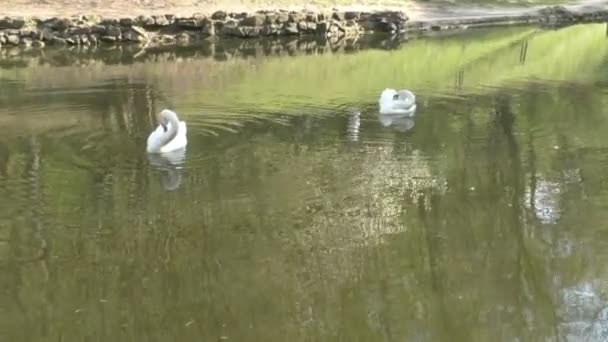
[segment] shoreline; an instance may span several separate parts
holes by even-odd
[[[608,21],[608,4],[600,1],[585,1],[568,5],[501,8],[429,5],[419,7],[413,15],[413,21],[408,11],[394,10],[362,11],[352,10],[345,11],[339,10],[260,10],[252,12],[234,12],[216,11],[211,14],[196,13],[188,15],[164,14],[129,16],[102,16],[95,14],[75,15],[67,17],[42,17],[8,16],[0,19],[0,49],[10,46],[41,48],[50,45],[63,47],[76,46],[93,46],[109,44],[138,44],[144,47],[163,45],[188,44],[199,41],[229,38],[242,38],[313,37],[326,39],[333,43],[346,39],[351,40],[370,35],[382,35],[397,36],[435,31],[455,31],[475,28],[495,26],[534,25],[553,28],[576,24]]]

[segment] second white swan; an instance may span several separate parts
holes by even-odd
[[[159,119],[159,125],[149,136],[147,140],[147,147],[146,149],[148,153],[169,153],[186,147],[187,141],[186,135],[187,131],[186,123],[179,120],[176,113],[168,109],[165,109],[160,112]]]
[[[397,91],[394,89],[387,88],[382,93],[379,100],[380,114],[392,114],[408,116],[414,116],[416,109],[415,96],[410,90],[401,90]]]

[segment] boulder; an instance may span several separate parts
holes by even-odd
[[[69,19],[63,18],[59,18],[55,17],[47,20],[43,22],[43,26],[52,30],[55,30],[62,31],[66,29],[71,26],[71,23]]]
[[[238,24],[236,21],[232,20],[233,21],[226,22],[222,27],[220,32],[222,35],[229,36],[237,36],[239,35],[238,30]]]
[[[32,39],[28,37],[23,37],[25,38],[21,38],[19,44],[28,47],[32,46],[33,41]]]
[[[329,29],[330,24],[326,21],[322,21],[322,22],[317,23],[316,30],[317,35],[324,36],[326,36]]]
[[[185,29],[192,29],[201,28],[203,24],[201,22],[194,18],[180,18],[176,20],[177,27],[178,26]]]
[[[67,43],[66,39],[54,36],[53,36],[51,40],[52,45],[63,46],[67,45]]]
[[[72,35],[90,34],[92,32],[92,28],[89,26],[73,26],[75,27],[71,27],[66,30],[67,34]]]
[[[40,31],[42,38],[41,40],[45,40],[48,42],[50,42],[55,36],[56,35],[52,31],[47,28],[45,28]]]
[[[137,24],[144,27],[148,27],[155,26],[155,19],[150,16],[142,15],[138,17],[136,21]]]
[[[295,11],[289,13],[289,22],[297,23],[306,19],[306,15],[300,12],[295,12]]]
[[[119,26],[115,26],[111,25],[106,27],[105,34],[107,36],[120,37],[121,33],[121,29]]]
[[[97,45],[99,40],[98,36],[95,34],[90,34],[89,36],[88,34],[88,39],[91,45]]]
[[[280,27],[278,25],[274,24],[265,24],[260,31],[260,34],[264,36],[278,35],[280,31]]]
[[[210,21],[204,25],[201,32],[205,35],[210,36],[215,36],[216,32],[215,27],[215,23]]]
[[[100,40],[106,42],[110,42],[110,43],[118,41],[116,36],[113,36],[105,35],[100,37]]]
[[[288,13],[284,12],[279,12],[277,15],[276,21],[274,22],[282,24],[288,22],[290,19],[290,17]]]
[[[166,16],[162,15],[154,15],[156,16],[152,16],[154,20],[154,25],[157,26],[163,27],[168,26],[172,23],[170,21]]]
[[[32,47],[39,48],[43,48],[45,47],[45,43],[42,41],[38,40],[34,40],[32,43]]]
[[[259,37],[260,35],[260,27],[246,26],[242,26],[238,28],[238,36],[244,38],[252,38]]]
[[[212,14],[211,19],[216,20],[225,20],[227,16],[226,12],[222,11],[217,11]]]
[[[71,45],[80,45],[80,37],[78,35],[74,35],[67,38],[66,37],[66,42]]]
[[[136,20],[134,18],[127,17],[119,19],[119,24],[122,26],[127,27],[131,27],[131,26],[136,24]]]
[[[0,18],[0,29],[20,29],[25,26],[25,18],[23,17],[3,17],[5,18]]]
[[[79,40],[81,45],[89,46],[91,44],[88,37],[88,34],[82,34],[78,36],[78,40]]]
[[[283,29],[286,35],[298,35],[299,33],[298,28],[298,24],[295,22],[288,22],[284,24]]]
[[[341,21],[345,20],[345,12],[339,12],[337,11],[332,13],[332,19],[336,20]]]
[[[89,24],[93,24],[98,23],[101,21],[101,17],[97,15],[83,15],[82,20],[88,22]]]
[[[259,27],[263,25],[266,20],[266,15],[262,14],[256,13],[241,20],[240,25],[242,26]]]
[[[148,35],[146,31],[142,28],[138,26],[134,25],[135,26],[131,26],[131,31],[133,32],[140,37],[146,39],[148,38]]]
[[[6,38],[7,43],[11,45],[18,45],[20,41],[20,39],[18,35],[8,35]]]
[[[344,19],[347,20],[358,20],[360,17],[360,12],[352,11],[348,11],[344,13]]]

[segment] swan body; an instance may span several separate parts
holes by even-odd
[[[382,93],[379,100],[380,114],[391,114],[407,116],[414,116],[416,110],[415,95],[409,90],[398,90],[387,88]]]
[[[187,137],[186,139],[187,130],[186,123],[179,120],[176,113],[165,108],[159,115],[159,125],[149,136],[147,140],[147,145],[146,149],[148,153],[168,153],[185,148],[187,144]]]

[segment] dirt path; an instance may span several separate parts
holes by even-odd
[[[279,9],[296,10],[326,10],[330,9],[370,11],[377,10],[402,10],[406,12],[412,21],[431,21],[453,19],[463,19],[517,16],[533,13],[545,5],[523,7],[457,5],[450,3],[424,3],[409,1],[396,4],[395,0],[379,0],[373,5],[355,1],[348,5],[335,5],[330,2],[319,5],[296,5],[290,0],[279,0],[275,1],[261,0],[252,0],[248,1],[238,0],[219,1],[209,0],[4,0],[0,6],[0,13],[7,16],[20,15],[43,17],[64,16],[79,14],[95,14],[103,16],[134,16],[142,14],[165,14],[190,15],[194,13],[205,13],[209,14],[219,10],[231,12],[250,12],[261,9],[275,10]],[[585,11],[608,10],[608,0],[583,0],[564,6],[572,11]]]

